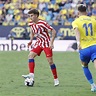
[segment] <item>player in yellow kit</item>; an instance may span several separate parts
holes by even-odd
[[[92,92],[96,92],[96,85],[95,85],[93,80],[92,75],[88,67],[88,65],[91,59],[94,64],[96,69],[96,20],[91,18],[92,17],[87,16],[87,12],[86,11],[87,9],[85,5],[81,4],[77,6],[79,7],[78,8],[79,18],[78,18],[74,21],[72,23],[73,28],[76,34],[76,38],[79,51],[80,58],[82,65],[82,66],[85,76],[89,82],[91,86],[91,90]]]

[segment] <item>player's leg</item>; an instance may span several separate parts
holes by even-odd
[[[91,51],[92,55],[91,53],[91,59],[94,64],[95,70],[96,68],[96,45],[92,45],[94,46],[91,46]],[[95,89],[96,92],[96,84],[95,87],[92,89]]]
[[[93,59],[95,70],[96,68],[96,55],[93,57],[95,57],[94,60]],[[96,85],[94,85],[92,89],[93,89],[95,90],[92,90],[96,92]]]
[[[32,51],[31,50],[28,56],[28,61],[29,73],[28,75],[21,75],[25,78],[29,78],[27,77],[31,78],[29,77],[34,78],[34,74],[35,62],[34,58],[37,56],[37,53],[36,53]]]
[[[34,81],[34,72],[35,66],[35,62],[34,58],[38,55],[39,56],[41,54],[42,50],[42,48],[38,46],[37,47],[32,49],[29,54],[28,57],[29,61],[28,59],[29,72],[29,74],[27,75],[21,75],[25,78],[32,78]]]
[[[96,45],[93,45],[91,48],[92,56],[91,54],[91,59],[94,64],[95,70],[96,68]]]
[[[30,77],[31,75],[34,79],[34,74],[35,62],[34,58],[37,56],[37,53],[36,53],[32,51],[31,51],[28,56],[28,63],[29,71]]]
[[[25,78],[25,82],[24,80],[25,84],[25,85],[29,86],[33,86],[34,84],[34,72],[35,64],[34,59],[37,55],[37,53],[36,53],[32,51],[31,51],[28,56],[29,61],[28,59],[29,70],[29,74],[25,75],[23,75],[21,76]]]
[[[88,81],[91,86],[91,91],[96,91],[95,86],[92,75],[89,68],[88,69],[88,64],[87,64],[84,62],[82,62],[82,66],[84,74]]]
[[[53,59],[52,54],[53,56],[52,51],[50,48],[44,48],[44,51],[46,55],[46,57],[48,61],[53,75],[54,79],[54,86],[60,85],[59,84],[59,82],[57,74],[56,66],[54,62],[53,63]]]
[[[29,64],[29,71],[31,75],[33,75],[34,78],[34,74],[35,62],[34,58],[38,55],[39,56],[41,54],[42,50],[42,48],[38,46],[37,47],[32,49],[28,56],[29,61],[28,66]]]
[[[90,51],[88,51],[89,49],[88,50],[86,49],[82,50],[80,52],[80,57],[82,65],[82,67],[84,74],[88,81],[91,86],[91,91],[95,91],[93,87],[95,86],[92,76],[92,75],[89,68],[88,67],[88,63],[89,63],[91,58],[90,53]]]

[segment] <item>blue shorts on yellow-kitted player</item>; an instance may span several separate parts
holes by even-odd
[[[89,47],[79,50],[80,55],[79,53],[80,57],[80,59],[81,61],[86,63],[87,65],[90,61],[91,59],[93,63],[94,59],[96,59],[96,45],[94,45]]]

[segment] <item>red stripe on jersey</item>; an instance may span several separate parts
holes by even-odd
[[[38,30],[38,28],[36,28],[36,24],[34,24],[33,27],[35,31],[33,32],[36,34]]]
[[[34,33],[35,31],[33,27],[33,25],[31,25],[32,32]]]
[[[42,20],[39,20],[38,23],[39,24],[43,26],[48,30],[48,29],[53,30],[53,28],[46,22]]]

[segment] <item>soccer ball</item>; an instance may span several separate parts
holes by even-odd
[[[32,87],[34,85],[34,81],[33,78],[26,78],[24,82],[25,85],[28,86]]]

